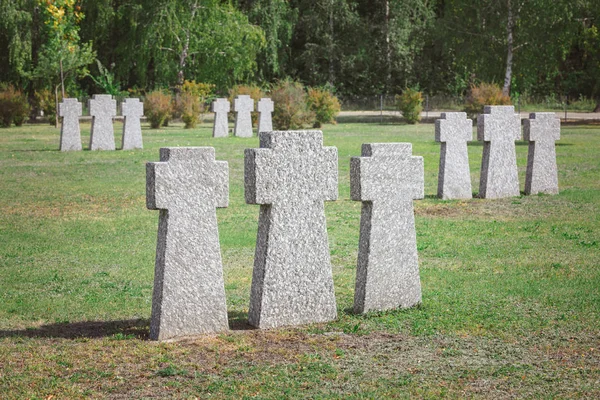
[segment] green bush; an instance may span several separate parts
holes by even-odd
[[[341,109],[340,103],[336,96],[331,93],[330,91],[325,89],[312,88],[308,90],[307,102],[309,108],[315,115],[315,122],[314,127],[319,128],[323,124],[329,123],[334,124],[336,123],[336,117]]]
[[[157,129],[164,125],[167,120],[171,117],[173,107],[172,104],[172,96],[162,91],[154,91],[146,95],[144,102],[145,115],[150,123],[152,129]]]
[[[200,102],[199,97],[189,93],[183,92],[178,97],[176,101],[176,108],[177,112],[181,117],[184,123],[186,129],[195,128],[197,124],[199,119],[199,115],[202,110],[202,107]]]
[[[484,106],[489,105],[510,105],[511,101],[510,97],[502,93],[502,89],[496,84],[483,82],[478,85],[472,85],[468,96],[465,103],[464,110],[470,118],[476,118],[477,115],[483,113]]]
[[[25,95],[20,90],[15,89],[11,84],[0,89],[0,125],[4,127],[10,127],[13,122],[17,126],[21,126],[29,114],[30,108]]]
[[[53,92],[47,89],[43,89],[35,92],[35,99],[37,108],[43,111],[45,116],[50,124],[51,125],[55,125],[56,121],[56,101],[55,96]],[[62,100],[62,95],[63,94],[59,93],[59,102],[63,101]]]
[[[256,110],[258,102],[261,98],[266,97],[265,92],[259,87],[255,85],[235,85],[229,92],[229,100],[231,105],[232,111],[234,106],[234,99],[239,95],[249,95],[254,101]],[[258,112],[251,112],[252,120],[253,125],[256,125],[258,121]]]
[[[408,124],[415,124],[420,121],[421,117],[423,98],[421,92],[413,89],[408,88],[403,91],[401,95],[396,95],[396,101],[398,108],[401,112],[403,117]]]
[[[274,102],[273,123],[274,128],[280,130],[301,129],[308,125],[311,126],[315,120],[315,115],[309,108],[307,102],[307,95],[301,83],[287,79],[279,82],[275,85],[271,93],[271,98]]]

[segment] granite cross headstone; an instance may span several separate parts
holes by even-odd
[[[559,193],[556,157],[555,142],[560,139],[560,119],[556,117],[554,113],[531,113],[530,118],[524,120],[524,139],[529,142],[526,174],[525,193],[529,195],[538,193],[555,194]]]
[[[94,95],[89,103],[90,107],[90,114],[93,118],[92,120],[90,140],[90,150],[115,150],[113,120],[116,115],[116,101],[112,99],[112,95]]]
[[[466,118],[466,113],[462,112],[454,113],[442,113],[440,119],[436,120],[435,127],[435,138],[436,142],[441,142],[438,182],[438,197],[444,199],[468,199],[472,198],[472,193],[470,172],[468,156],[467,142],[472,140],[472,120]]]
[[[514,113],[514,106],[484,106],[484,113],[478,116],[477,138],[484,143],[480,181],[479,198],[500,198],[520,195],[518,175],[516,160],[515,141],[521,137],[521,127],[520,116]]]
[[[230,111],[230,105],[229,101],[225,98],[220,98],[213,101],[212,106],[212,112],[215,112],[213,131],[213,137],[227,137],[229,133],[228,128],[228,116],[227,116]]]
[[[150,333],[151,340],[163,340],[228,330],[228,323],[223,274],[216,214],[216,207],[228,207],[228,163],[216,160],[214,147],[183,148],[161,148],[160,153],[160,162],[147,163],[147,208],[160,210]]]
[[[424,163],[422,157],[412,156],[412,145],[408,143],[378,143],[362,145],[362,157],[351,157],[351,196],[353,200],[362,201],[359,246],[354,304],[354,312],[361,313],[372,311],[411,307],[421,302],[421,293],[414,218],[413,201],[424,197]]]
[[[127,98],[122,105],[122,113],[124,118],[122,142],[122,150],[137,149],[142,149],[143,147],[142,135],[140,119],[143,115],[143,103],[137,98]]]
[[[272,113],[274,110],[274,105],[273,101],[269,98],[261,98],[258,103],[257,109],[259,113],[258,128],[258,132],[267,132],[273,130],[272,123]]]
[[[82,104],[75,98],[65,98],[62,103],[59,104],[59,116],[63,117],[62,121],[60,141],[60,151],[78,151],[82,150],[81,136],[80,131],[79,118],[82,114]]]
[[[254,100],[248,95],[238,95],[234,100],[234,111],[236,112],[235,125],[234,130],[235,136],[242,137],[253,137],[251,112],[255,111],[254,110]]]
[[[251,325],[262,328],[330,321],[337,317],[324,208],[324,201],[337,199],[337,149],[333,147],[323,147],[323,134],[319,131],[259,132],[260,148],[245,150],[245,201],[250,204],[260,204],[259,222],[250,300],[249,321]]]

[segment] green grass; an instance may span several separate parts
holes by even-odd
[[[156,130],[144,129],[144,151],[58,153],[59,131],[44,125],[0,130],[0,398],[135,398],[162,397],[189,398],[440,398],[485,397],[599,398],[600,390],[600,126],[563,126],[557,149],[561,193],[556,196],[526,196],[497,200],[443,201],[436,199],[439,145],[433,142],[433,125],[347,124],[324,127],[325,144],[339,148],[339,201],[325,203],[339,318],[332,323],[265,331],[247,330],[247,316],[259,207],[245,204],[243,188],[243,149],[258,146],[258,138],[212,139],[209,124],[190,131],[177,126]],[[158,160],[158,148],[169,146],[214,146],[218,159],[230,162],[230,206],[217,211],[232,332],[178,343],[158,344],[147,340],[151,300],[158,213],[145,208],[145,162]],[[351,313],[361,204],[349,200],[349,157],[359,155],[362,142],[413,142],[413,153],[425,158],[425,199],[415,202],[417,238],[424,303],[417,308],[358,316]],[[477,192],[482,148],[478,142],[468,145],[473,188]],[[523,190],[527,151],[525,142],[516,143],[520,179]],[[89,125],[83,125],[84,148],[89,137]]]

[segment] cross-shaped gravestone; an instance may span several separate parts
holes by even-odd
[[[122,112],[124,119],[122,142],[121,150],[138,149],[142,149],[143,147],[142,135],[140,119],[143,115],[143,103],[137,98],[127,98],[122,105]]]
[[[477,139],[484,142],[479,193],[480,198],[498,198],[516,196],[520,195],[516,160],[515,141],[521,137],[521,127],[520,116],[514,113],[514,106],[484,106],[484,113],[478,116]]]
[[[259,113],[258,128],[258,132],[267,132],[273,130],[272,123],[272,113],[274,109],[274,105],[273,101],[269,98],[261,98],[258,103],[257,109]]]
[[[438,197],[444,199],[467,199],[472,198],[472,191],[468,155],[467,142],[472,140],[472,120],[466,118],[466,113],[462,112],[454,113],[441,113],[441,119],[436,120],[435,127],[435,138],[436,142],[441,142],[441,146],[438,181]]]
[[[161,148],[159,162],[147,164],[147,208],[160,209],[150,336],[155,341],[228,330],[228,324],[222,264],[216,215],[216,207],[228,207],[228,162],[215,161],[214,148],[207,147],[183,148]]]
[[[254,110],[254,100],[248,95],[238,95],[234,100],[234,110],[236,113],[235,125],[234,130],[235,136],[242,137],[252,137],[252,121],[251,114]]]
[[[558,183],[555,142],[560,139],[560,119],[556,117],[554,113],[531,113],[530,118],[524,120],[524,139],[529,141],[525,188],[525,193],[529,195],[538,193],[555,194],[559,193]]]
[[[94,95],[90,102],[90,114],[93,118],[92,120],[90,142],[90,150],[115,150],[113,120],[116,115],[116,101],[112,99],[112,95]]]
[[[220,98],[213,101],[212,106],[212,110],[215,114],[213,130],[213,137],[227,137],[229,132],[228,131],[228,119],[227,115],[230,111],[230,105],[229,101],[225,98]]]
[[[424,198],[424,158],[412,156],[412,145],[408,143],[378,143],[362,145],[362,157],[351,157],[351,196],[353,200],[362,201],[359,248],[354,304],[354,309],[356,313],[413,306],[421,302],[421,287],[420,283],[413,206],[413,199]]]
[[[330,321],[337,317],[324,208],[324,200],[337,200],[337,149],[333,147],[323,147],[323,134],[319,131],[259,132],[260,149],[246,149],[245,154],[245,190],[246,202],[250,204],[260,204],[259,222],[249,312],[249,321],[251,325],[262,328]]]
[[[82,114],[82,104],[75,98],[65,98],[62,103],[59,104],[59,116],[63,117],[61,129],[60,146],[60,151],[78,151],[82,150],[81,136],[80,131],[79,118]]]

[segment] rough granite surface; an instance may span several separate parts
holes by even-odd
[[[252,137],[253,135],[251,114],[254,110],[254,100],[248,95],[238,95],[234,100],[234,110],[236,114],[234,132],[235,136],[242,137]]]
[[[222,264],[216,215],[216,207],[228,207],[228,163],[216,160],[214,148],[207,147],[183,148],[161,148],[160,153],[160,162],[147,163],[147,208],[160,210],[150,333],[150,338],[154,340],[164,340],[228,330],[228,323]]]
[[[516,160],[515,141],[521,138],[521,125],[520,116],[514,113],[514,106],[484,106],[484,113],[478,116],[477,139],[484,142],[479,191],[479,197],[491,199],[516,196],[520,196],[517,165]]]
[[[61,126],[60,147],[60,151],[81,151],[82,147],[79,120],[79,118],[82,114],[82,104],[75,98],[65,98],[62,103],[59,104],[59,116],[63,117]]]
[[[230,111],[230,102],[225,98],[219,98],[213,101],[211,109],[215,114],[213,130],[213,137],[228,137],[229,133],[228,120],[228,114]]]
[[[258,132],[268,132],[273,130],[272,123],[272,113],[274,110],[274,105],[273,101],[269,98],[261,98],[258,103],[257,109],[259,113],[258,126]]]
[[[89,150],[115,150],[113,119],[116,115],[116,102],[111,95],[94,95],[89,104],[90,114],[93,118],[92,120]]]
[[[124,119],[122,141],[122,150],[139,149],[143,149],[143,143],[140,119],[143,115],[143,103],[137,98],[128,98],[122,104],[122,112]]]
[[[362,157],[351,157],[350,168],[351,196],[353,200],[362,201],[359,244],[354,304],[355,313],[411,307],[421,302],[421,286],[420,282],[413,205],[413,200],[424,198],[424,162],[422,157],[412,156],[412,145],[408,143],[377,143],[362,145]]]
[[[559,190],[558,183],[558,177],[555,145],[555,141],[560,140],[560,119],[556,117],[555,113],[531,113],[529,119],[524,119],[524,140],[529,141],[525,188],[525,193],[528,195],[540,193],[553,194],[558,194]]]
[[[468,199],[472,198],[472,192],[470,170],[469,164],[467,142],[472,140],[473,132],[472,120],[467,118],[466,112],[454,112],[452,113],[442,113],[440,119],[436,120],[435,127],[435,138],[436,142],[441,142],[438,182],[438,197],[444,199]]]
[[[249,310],[249,324],[259,328],[268,328],[330,321],[337,317],[324,206],[324,201],[336,200],[338,196],[337,151],[336,147],[323,147],[323,135],[321,131],[276,131],[259,133],[260,149],[245,149],[245,201],[250,204],[260,204],[259,222]]]

